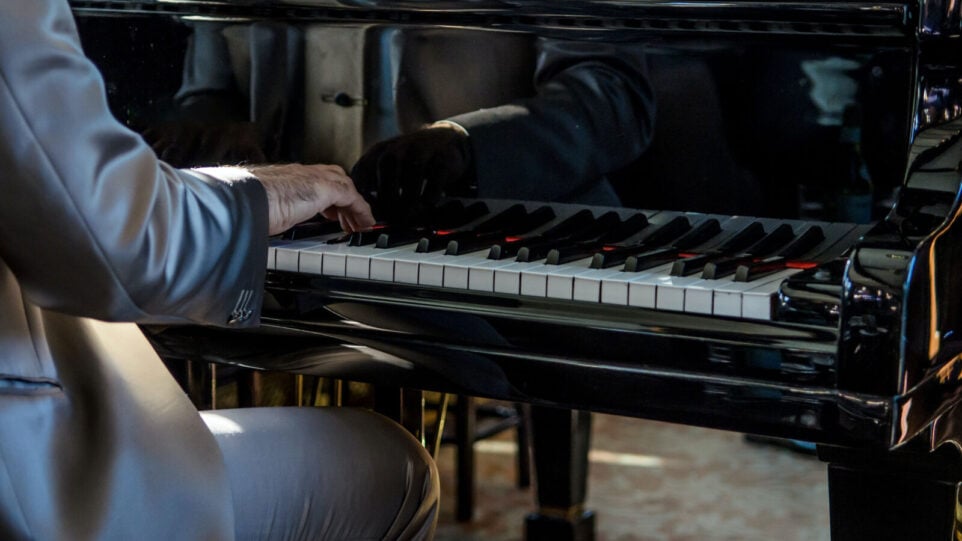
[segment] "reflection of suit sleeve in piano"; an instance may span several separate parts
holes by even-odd
[[[301,126],[296,117],[303,112],[303,35],[296,26],[279,23],[261,23],[229,25],[207,21],[195,23],[186,55],[182,83],[175,97],[181,116],[193,121],[215,123],[249,121],[257,127],[265,154],[273,161],[295,159],[292,153],[300,149]]]
[[[224,325],[236,309],[250,309],[249,321],[256,321],[262,288],[266,250],[267,210],[265,193],[259,183],[250,180],[231,187],[200,173],[174,169],[158,161],[144,141],[115,121],[108,110],[100,74],[81,51],[66,2],[49,1],[20,3],[0,20],[0,119],[5,140],[0,147],[0,169],[4,170],[3,195],[0,199],[0,259],[11,268],[30,300],[43,307],[100,319],[160,322],[193,321]]]
[[[481,197],[571,201],[603,204],[617,202],[617,197],[604,175],[638,159],[651,140],[654,118],[654,104],[652,90],[648,82],[644,52],[610,44],[542,40],[540,46],[536,79],[537,95],[501,106],[458,115],[449,119],[467,128],[470,135],[477,165],[478,190]]]
[[[193,23],[184,62],[183,79],[174,100],[183,114],[199,121],[247,120],[248,114],[247,98],[241,91],[238,76],[235,72],[228,42],[224,34],[226,27],[223,23],[205,22]]]

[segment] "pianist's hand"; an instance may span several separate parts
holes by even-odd
[[[255,167],[250,170],[264,185],[267,195],[269,210],[269,235],[278,234],[321,213],[327,219],[338,220],[345,231],[352,232],[369,228],[375,223],[369,205],[357,191],[353,183],[341,167],[334,165],[314,165],[287,164]]]
[[[425,209],[434,206],[442,196],[473,196],[474,168],[468,133],[455,123],[441,121],[420,130],[377,143],[366,152],[353,167],[351,174],[361,192],[371,200],[380,220],[394,221],[418,214]]]

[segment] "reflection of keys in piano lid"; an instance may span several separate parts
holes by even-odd
[[[771,319],[779,286],[790,275],[841,256],[866,230],[866,226],[676,212],[491,201],[466,207],[459,202],[449,204],[415,225],[379,225],[370,231],[348,236],[314,224],[283,239],[272,240],[268,258],[268,269],[515,296],[525,296],[760,320]]]

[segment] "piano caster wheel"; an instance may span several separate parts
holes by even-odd
[[[561,516],[536,512],[527,515],[525,522],[525,541],[595,541],[595,513],[589,510],[581,512],[577,517]]]

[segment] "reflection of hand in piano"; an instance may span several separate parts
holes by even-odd
[[[852,224],[807,223],[802,221],[650,211],[488,201],[465,206],[461,201],[448,201],[416,225],[392,225],[348,236],[335,234],[275,242],[270,252],[269,269],[510,295],[519,295],[758,319],[771,319],[773,302],[782,281],[799,270],[829,261],[841,255],[866,229]]]
[[[361,193],[371,198],[376,214],[380,219],[392,221],[405,220],[418,215],[435,205],[443,195],[469,195],[473,167],[471,150],[464,129],[452,123],[442,122],[412,133],[399,136],[376,144],[363,155],[352,169],[351,174]]]

